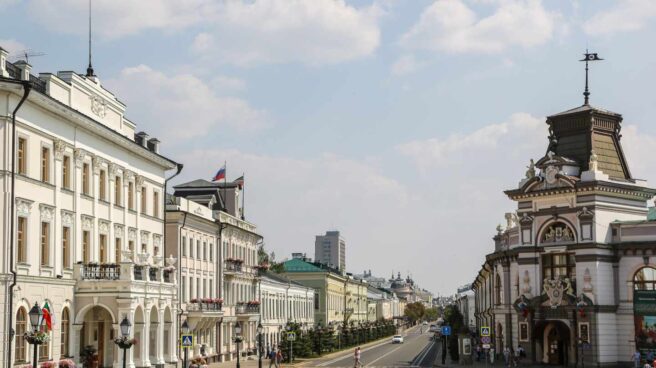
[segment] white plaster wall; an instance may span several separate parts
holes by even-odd
[[[597,318],[598,354],[599,354],[598,358],[600,363],[609,363],[618,361],[618,348],[617,319],[616,315],[613,313],[598,313]]]

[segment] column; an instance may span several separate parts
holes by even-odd
[[[115,368],[122,368],[123,350],[118,347],[113,341],[108,341],[108,343],[114,344],[113,353],[114,351],[113,361],[112,366]],[[116,338],[122,336],[121,333],[120,328],[120,324],[119,324],[122,319],[119,319],[119,323],[116,323],[112,325],[113,331],[113,336]]]
[[[72,328],[73,335],[71,340],[73,345],[71,350],[70,348],[71,353],[72,352],[78,352],[73,354],[76,365],[82,366],[81,365],[80,355],[79,353],[80,342],[83,337],[81,336],[83,324],[74,324],[73,323]]]
[[[62,165],[63,155],[65,148],[63,141],[56,139],[54,142],[54,147],[53,151],[54,155],[54,171],[53,175],[55,188],[54,191],[54,207],[56,212],[52,224],[53,244],[51,252],[53,253],[52,262],[54,275],[63,275],[63,263],[62,265],[63,255],[61,251],[60,252],[62,241],[62,233],[61,229],[62,225],[60,206],[62,181]],[[69,249],[71,245],[69,242]]]
[[[158,320],[159,322],[157,326],[156,354],[157,360],[157,364],[165,364],[164,353],[164,344],[166,343],[164,340],[164,311],[165,305],[160,305],[160,307],[158,310]]]

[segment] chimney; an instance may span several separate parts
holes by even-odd
[[[160,142],[157,138],[152,138],[148,140],[148,148],[155,153],[159,154],[159,150]]]
[[[30,74],[32,66],[25,61],[24,60],[20,60],[13,64],[22,71],[21,72],[20,78],[22,80],[29,81],[30,79]]]
[[[139,144],[146,148],[148,148],[148,138],[149,138],[148,134],[142,131],[135,134],[135,141]]]
[[[0,48],[0,77],[9,77],[8,73],[6,69],[6,64],[8,53],[8,52],[1,47]]]

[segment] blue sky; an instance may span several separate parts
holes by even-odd
[[[227,159],[230,179],[246,173],[247,217],[259,226],[268,247],[282,259],[294,251],[313,252],[313,236],[336,227],[347,239],[347,269],[358,273],[367,268],[385,277],[393,271],[411,272],[420,285],[434,292],[451,293],[457,286],[471,281],[492,245],[493,229],[514,206],[501,192],[517,185],[530,158],[539,158],[547,147],[544,117],[582,104],[583,65],[577,61],[587,46],[606,60],[591,65],[591,103],[624,114],[623,140],[634,176],[654,180],[654,154],[648,149],[656,143],[656,128],[650,121],[656,101],[654,94],[656,55],[652,46],[656,33],[656,2],[648,0],[593,1],[486,0],[393,1],[272,0],[264,1],[154,0],[145,2],[93,0],[94,67],[103,84],[128,105],[127,116],[142,129],[162,139],[164,153],[186,165],[181,180],[210,176]],[[14,52],[28,48],[48,54],[31,60],[36,72],[86,69],[87,0],[0,0],[0,45]]]

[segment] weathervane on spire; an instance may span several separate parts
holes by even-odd
[[[588,62],[591,61],[596,61],[605,60],[601,58],[599,58],[597,53],[589,53],[587,49],[586,48],[586,52],[584,55],[584,59],[579,60],[581,61],[585,61],[585,89],[583,94],[584,96],[584,105],[588,105],[589,103],[589,98],[590,94],[588,86]]]
[[[89,0],[88,5],[88,12],[89,10],[88,19],[88,32],[89,30],[88,39],[88,57],[89,61],[87,70],[86,77],[93,77],[95,76],[93,67],[92,66],[92,43],[91,45],[92,40],[91,27],[92,27],[91,20],[91,0]]]

